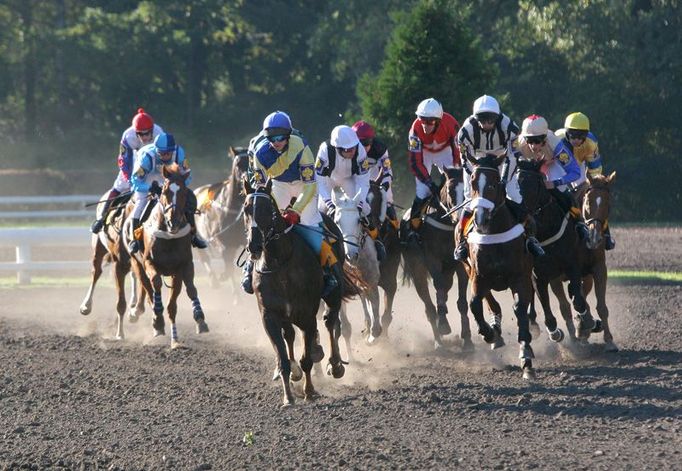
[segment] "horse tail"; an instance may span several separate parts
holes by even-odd
[[[412,270],[411,264],[406,262],[405,256],[401,257],[400,264],[402,269],[402,273],[401,284],[404,286],[411,286],[413,282],[415,276]]]
[[[368,289],[369,287],[365,281],[364,281],[360,272],[357,268],[345,261],[342,267],[342,298],[344,301],[348,301],[359,295]]]

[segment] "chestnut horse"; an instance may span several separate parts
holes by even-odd
[[[229,147],[228,153],[232,160],[232,167],[228,180],[202,186],[194,190],[198,203],[200,213],[196,216],[196,224],[199,235],[209,242],[210,251],[218,254],[224,262],[224,271],[220,278],[211,266],[209,251],[198,251],[199,259],[208,272],[212,287],[218,287],[220,280],[229,279],[235,280],[230,275],[233,270],[233,263],[236,250],[243,245],[244,238],[241,214],[244,198],[241,192],[241,182],[248,169],[248,156],[247,149],[243,147]]]
[[[474,168],[471,175],[471,198],[470,207],[473,212],[473,229],[468,235],[469,252],[468,263],[468,270],[472,293],[470,308],[479,327],[479,333],[487,343],[496,344],[501,337],[501,325],[496,323],[492,326],[485,321],[483,314],[482,300],[493,290],[500,291],[510,288],[514,297],[513,309],[517,320],[519,345],[524,379],[531,379],[535,375],[532,364],[534,356],[531,346],[532,337],[529,328],[528,307],[533,295],[532,279],[533,257],[525,251],[524,227],[518,223],[506,203],[505,187],[500,182],[499,166],[503,157],[497,158],[487,156],[480,159],[468,157]]]
[[[158,203],[152,210],[148,220],[142,226],[144,246],[144,251],[132,256],[134,270],[153,303],[154,318],[153,325],[155,336],[165,335],[165,325],[163,315],[164,309],[161,292],[163,283],[162,276],[171,277],[171,291],[167,308],[171,329],[171,348],[180,347],[176,324],[177,300],[184,282],[187,294],[191,301],[197,333],[204,333],[209,331],[194,282],[194,268],[191,243],[191,228],[186,219],[185,210],[187,195],[191,190],[184,185],[187,176],[177,164],[162,166],[162,173],[165,180]]]

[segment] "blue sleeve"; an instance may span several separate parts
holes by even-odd
[[[150,158],[149,154],[144,154],[134,168],[134,171],[131,177],[131,185],[133,190],[137,192],[149,192],[150,184],[146,180],[146,178],[151,169]]]
[[[561,164],[566,174],[559,179],[554,181],[555,185],[566,185],[579,179],[581,175],[581,171],[580,167],[572,153],[566,147],[562,147],[557,153],[559,163]]]
[[[177,164],[187,172],[187,175],[185,179],[185,185],[188,187],[192,180],[191,170],[189,166],[189,161],[185,157],[184,147],[178,146],[177,153]]]

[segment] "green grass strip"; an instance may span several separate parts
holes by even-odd
[[[657,280],[663,282],[682,283],[682,272],[668,272],[646,271],[616,270],[610,270],[608,273],[610,279],[617,279],[625,281],[653,281]]]

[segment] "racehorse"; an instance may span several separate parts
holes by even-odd
[[[579,323],[578,336],[588,334],[594,323],[584,296],[582,286],[581,268],[583,252],[580,248],[581,243],[575,230],[575,223],[569,212],[564,211],[545,186],[546,177],[540,170],[542,162],[519,160],[517,170],[519,187],[525,206],[535,219],[537,224],[537,235],[545,251],[545,256],[534,258],[533,283],[545,315],[545,325],[552,341],[559,342],[564,338],[564,333],[557,325],[556,320],[551,310],[548,287],[551,280],[561,276],[569,280],[569,293],[573,300],[573,307],[576,312]],[[570,313],[562,312],[571,339],[575,339],[575,329]]]
[[[171,326],[171,348],[180,347],[176,324],[177,300],[184,282],[187,294],[191,301],[197,333],[204,333],[209,331],[194,282],[194,268],[191,245],[191,228],[186,219],[185,207],[189,190],[184,184],[187,176],[177,164],[162,166],[162,174],[165,179],[158,202],[141,228],[143,232],[144,252],[132,256],[134,270],[153,303],[154,318],[153,325],[155,336],[165,335],[165,325],[163,315],[164,307],[162,301],[161,291],[163,282],[162,277],[168,275],[171,279],[171,291],[167,308],[168,315]]]
[[[368,344],[373,345],[382,332],[379,314],[379,298],[378,285],[380,277],[380,270],[375,246],[371,238],[364,229],[358,209],[358,200],[361,196],[360,191],[353,197],[349,197],[340,186],[333,189],[332,198],[335,208],[333,215],[334,221],[341,231],[346,257],[349,263],[358,269],[367,288],[360,295],[363,307],[365,319],[365,339]],[[346,306],[344,302],[340,313],[341,331],[346,343],[349,359],[351,354],[350,341],[350,324],[346,315]]]
[[[228,180],[202,186],[194,190],[198,203],[199,213],[196,218],[197,230],[202,237],[209,242],[211,250],[219,254],[224,262],[224,272],[220,279],[234,278],[228,275],[232,271],[235,252],[242,244],[244,239],[241,214],[244,199],[241,193],[241,182],[248,169],[248,156],[247,149],[243,147],[229,147],[228,155],[232,158],[232,167]],[[219,284],[219,277],[211,266],[209,251],[198,252],[200,262],[204,265],[209,274],[211,286],[216,288]]]
[[[611,195],[610,190],[616,176],[615,170],[609,176],[599,175],[593,177],[588,174],[587,179],[588,184],[582,194],[582,215],[589,229],[589,235],[585,245],[581,244],[582,258],[581,273],[583,277],[583,292],[586,297],[594,286],[597,304],[596,308],[601,322],[595,320],[595,327],[590,332],[598,332],[602,329],[604,333],[605,351],[612,352],[618,351],[618,347],[613,341],[613,337],[608,322],[609,312],[606,302],[606,293],[608,274],[606,263],[604,243],[604,232],[608,223],[608,216],[611,205]],[[553,280],[552,288],[561,303],[567,304],[561,280]],[[590,330],[587,329],[585,338],[589,337]]]
[[[473,211],[473,229],[468,236],[469,251],[468,270],[472,291],[470,307],[479,328],[478,332],[488,344],[498,344],[501,337],[501,325],[497,323],[491,325],[486,322],[483,315],[482,299],[493,290],[498,291],[510,289],[514,296],[514,313],[517,319],[518,339],[524,379],[530,379],[535,376],[532,364],[534,354],[531,345],[531,337],[527,310],[533,294],[533,290],[531,278],[533,265],[532,256],[525,251],[524,228],[516,220],[506,203],[505,187],[501,183],[498,167],[504,157],[485,156],[479,159],[468,157],[474,168],[471,175],[471,201],[469,206]]]
[[[447,303],[448,293],[453,283],[454,274],[457,273],[458,281],[458,296],[457,305],[461,321],[461,337],[463,341],[463,349],[467,351],[473,349],[468,315],[466,298],[468,279],[466,271],[462,265],[453,259],[453,251],[455,246],[453,234],[455,226],[447,212],[448,208],[439,202],[444,201],[452,201],[461,202],[461,170],[450,175],[446,174],[445,184],[441,188],[440,201],[432,199],[422,219],[420,235],[422,243],[409,245],[403,250],[404,272],[404,279],[412,282],[425,307],[426,316],[432,328],[436,350],[443,347],[442,336],[450,334],[452,330],[446,316],[448,312]],[[432,279],[436,294],[436,306],[434,306],[429,292],[428,281],[429,275]],[[401,223],[401,231],[408,230],[407,212]]]
[[[309,401],[317,396],[311,379],[312,362],[321,360],[315,353],[317,330],[316,314],[320,303],[323,286],[323,274],[318,257],[303,238],[283,218],[271,194],[272,180],[268,179],[265,186],[254,189],[245,178],[244,189],[246,194],[243,213],[245,226],[247,230],[247,248],[255,262],[253,284],[264,327],[277,355],[277,363],[283,388],[283,407],[294,404],[290,381],[294,336],[293,324],[302,330],[304,337],[304,350],[300,363],[305,375],[304,396]],[[360,293],[346,270],[339,278],[339,287],[323,300],[327,305],[324,317],[325,325],[329,335],[331,350],[327,371],[335,378],[340,378],[346,373],[339,351],[337,334],[340,308],[342,301]],[[306,226],[300,230],[313,230]]]
[[[93,250],[91,278],[90,286],[80,307],[80,314],[89,315],[92,309],[92,302],[95,286],[102,273],[102,265],[104,261],[113,262],[118,301],[116,307],[118,315],[115,339],[120,340],[124,339],[123,319],[126,309],[125,286],[125,277],[131,270],[131,263],[129,254],[122,236],[122,227],[126,216],[125,203],[121,198],[117,198],[109,215],[107,223],[97,235],[92,235]],[[134,323],[144,311],[145,292],[135,276],[132,276],[132,285],[131,308],[129,314],[129,320]],[[108,192],[103,195],[103,199],[108,196]]]

